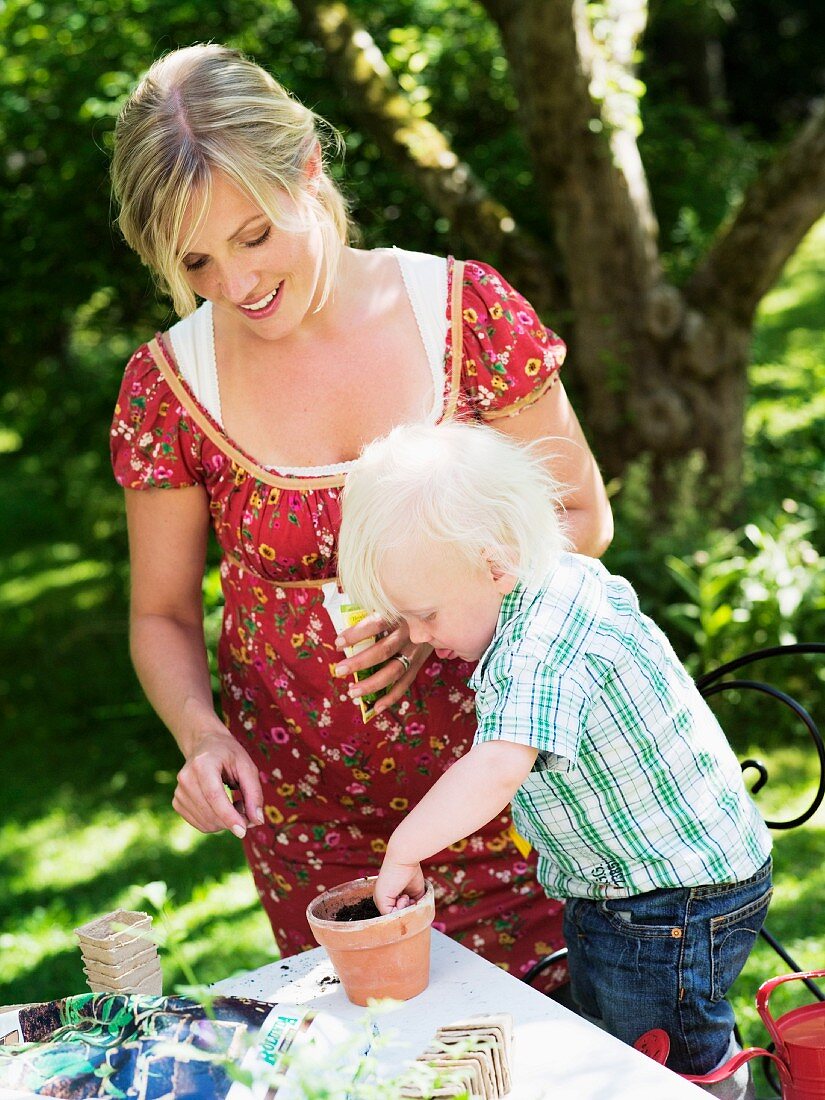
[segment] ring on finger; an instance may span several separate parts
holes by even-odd
[[[402,665],[405,672],[409,671],[411,667],[411,659],[402,653],[395,653],[392,659],[399,661]]]

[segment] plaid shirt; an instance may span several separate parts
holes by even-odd
[[[763,820],[744,788],[740,767],[720,727],[659,628],[640,612],[637,598],[628,581],[610,574],[598,561],[567,553],[539,584],[519,585],[503,600],[495,635],[469,682],[476,693],[477,742],[508,739],[539,749],[534,768],[512,799],[515,828],[538,850],[538,877],[550,897],[621,898],[655,889],[740,881],[753,875],[769,857],[771,840]]]

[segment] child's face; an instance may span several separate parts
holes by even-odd
[[[395,548],[386,554],[382,571],[386,593],[408,625],[411,639],[415,644],[426,643],[432,645],[439,657],[478,661],[492,641],[503,597],[516,585],[516,577],[502,573],[482,559],[475,568],[449,547],[429,545],[425,547]]]

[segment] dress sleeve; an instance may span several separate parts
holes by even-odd
[[[514,415],[543,395],[554,383],[566,353],[566,345],[557,335],[543,325],[531,305],[493,267],[477,261],[466,261],[464,271],[462,304],[463,318],[463,349],[462,388],[476,414],[485,420]]]
[[[174,395],[159,370],[147,345],[142,345],[127,363],[113,418],[110,439],[111,456],[115,478],[120,485],[129,489],[172,488],[188,487],[204,482],[201,461],[202,436]]]

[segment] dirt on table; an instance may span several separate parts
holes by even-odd
[[[349,922],[372,919],[381,915],[375,903],[373,898],[368,896],[364,898],[359,902],[342,906],[335,914],[334,919],[337,922]]]

